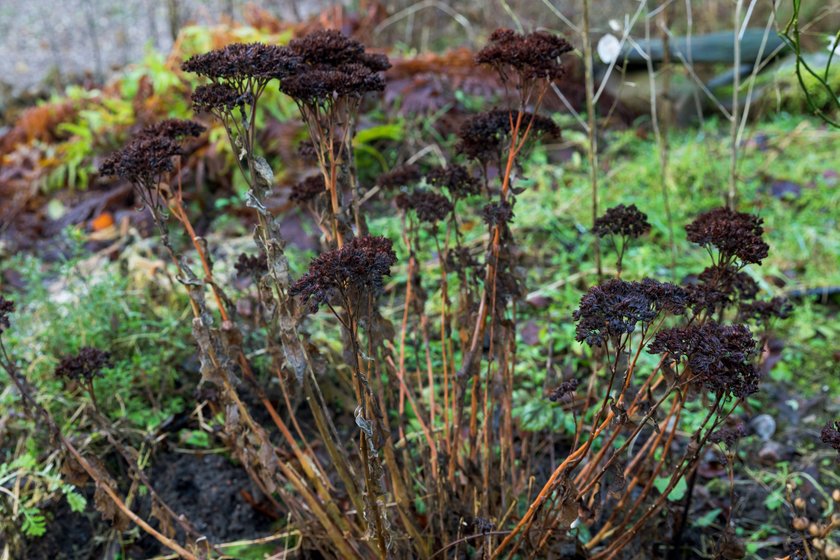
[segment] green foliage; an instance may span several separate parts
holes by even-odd
[[[28,537],[42,537],[48,529],[47,519],[41,509],[41,505],[61,494],[65,497],[72,511],[80,513],[85,509],[87,501],[73,486],[63,483],[53,464],[40,465],[33,454],[25,452],[8,463],[0,463],[0,489],[4,490],[0,496],[0,527],[6,523],[20,523],[20,533]],[[15,488],[14,492],[8,488]]]
[[[172,294],[154,296],[155,286],[138,286],[116,265],[72,257],[64,263],[49,265],[33,258],[18,258],[14,263],[28,286],[25,295],[17,300],[20,311],[15,316],[15,329],[5,334],[11,353],[32,364],[27,377],[51,399],[45,403],[59,418],[70,418],[75,407],[72,396],[52,374],[60,357],[77,352],[82,346],[92,346],[112,352],[114,362],[94,384],[100,408],[113,419],[126,419],[130,426],[145,430],[152,429],[168,416],[182,410],[186,403],[177,387],[184,385],[178,367],[191,351],[188,327],[183,320],[186,304],[180,295]],[[0,403],[8,407],[14,405],[11,394],[3,394]],[[76,392],[74,398],[87,398]]]
[[[682,500],[685,496],[687,489],[687,480],[683,477],[681,477],[667,495],[667,500],[676,502]],[[654,486],[660,493],[664,493],[671,481],[671,476],[666,476],[664,477],[657,477],[654,481]]]

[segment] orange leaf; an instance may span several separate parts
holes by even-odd
[[[114,220],[112,215],[108,212],[103,212],[91,221],[91,226],[94,231],[100,231],[114,225]]]

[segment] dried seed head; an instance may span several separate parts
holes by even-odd
[[[385,87],[385,82],[383,77],[362,64],[346,64],[336,67],[316,67],[303,71],[283,80],[280,86],[280,90],[300,103],[309,103],[322,104],[333,101],[337,98],[354,98],[359,99],[369,92],[383,91]]]
[[[186,137],[199,137],[207,128],[195,121],[178,119],[166,119],[143,128],[139,134],[141,136],[153,137],[160,136],[168,138],[172,140],[179,140]]]
[[[304,302],[309,302],[314,309],[332,299],[336,293],[341,293],[352,302],[364,296],[375,296],[383,289],[383,277],[390,275],[390,268],[397,260],[390,240],[384,237],[366,236],[353,238],[339,249],[335,249],[322,254],[313,260],[307,273],[292,285],[290,294],[300,296]]]
[[[492,227],[501,226],[510,223],[514,217],[513,207],[511,203],[507,201],[486,204],[482,209],[482,219],[488,226]]]
[[[614,279],[600,285],[592,287],[582,298],[578,309],[574,312],[573,317],[578,323],[576,330],[576,339],[592,346],[601,346],[611,339],[633,332],[640,323],[646,329],[662,312],[677,315],[685,311],[687,296],[683,289],[672,284],[646,279],[641,282],[632,282]]]
[[[164,136],[146,136],[141,134],[130,141],[121,149],[109,156],[99,168],[99,173],[104,176],[117,176],[136,185],[152,186],[158,182],[163,174],[170,172],[174,169],[173,156],[182,155],[183,151],[178,143],[172,139]]]
[[[777,318],[783,319],[789,317],[793,310],[793,306],[787,299],[780,297],[775,297],[768,301],[756,301],[749,303],[742,304],[740,308],[741,315],[747,320],[752,320],[757,323],[767,325],[772,319]]]
[[[445,219],[453,209],[453,205],[445,196],[438,194],[422,190],[416,190],[410,193],[400,193],[395,199],[396,206],[404,211],[410,210],[414,210],[420,220],[429,223],[435,223]]]
[[[626,206],[621,204],[607,210],[604,215],[595,220],[593,231],[597,237],[606,237],[610,235],[618,235],[630,238],[639,238],[650,230],[651,226],[647,219],[647,215],[642,212],[633,204]]]
[[[359,62],[360,57],[364,54],[364,46],[359,42],[347,37],[337,30],[317,30],[302,37],[291,40],[288,48],[306,64],[317,64],[338,65]]]
[[[459,199],[472,195],[480,194],[481,188],[481,182],[476,178],[471,176],[469,172],[463,165],[451,164],[444,167],[436,167],[431,169],[426,175],[426,179],[429,184],[438,187],[445,187],[453,198]]]
[[[56,369],[55,368],[55,376],[77,381],[91,381],[93,377],[102,375],[102,369],[109,367],[111,364],[111,357],[109,353],[92,347],[83,347],[76,355],[63,357]]]
[[[763,231],[762,218],[750,214],[742,213],[721,207],[711,210],[700,215],[685,228],[688,235],[689,241],[709,248],[714,247],[719,251],[721,263],[728,264],[736,257],[743,263],[752,263],[759,264],[768,255],[769,247],[762,239]]]
[[[422,176],[419,166],[415,164],[405,164],[394,167],[392,170],[382,174],[377,178],[376,183],[381,189],[391,191],[414,185],[418,183]]]
[[[319,174],[308,177],[297,183],[291,187],[290,200],[299,204],[305,204],[316,199],[326,191],[325,182],[323,176]]]
[[[495,161],[501,151],[510,148],[510,137],[519,115],[516,111],[500,110],[494,110],[477,114],[465,120],[460,129],[457,150],[470,158],[479,160],[485,163]],[[531,139],[539,137],[548,138],[560,135],[560,129],[550,118],[528,112],[523,112],[520,127],[520,135],[531,125],[529,134]]]
[[[9,317],[15,310],[15,303],[0,295],[0,334],[10,327],[10,321]]]
[[[840,452],[840,421],[833,422],[829,422],[822,428],[820,436],[821,441],[825,444]]]
[[[281,81],[280,90],[300,103],[313,104],[325,104],[337,98],[361,98],[365,93],[384,90],[385,82],[379,73],[391,67],[385,55],[365,53],[363,44],[347,37],[335,30],[319,30],[290,42],[289,49],[302,63],[294,74]]]
[[[512,71],[520,75],[522,80],[541,79],[554,80],[562,77],[564,70],[560,60],[560,56],[574,49],[563,37],[542,31],[526,34],[520,34],[508,29],[498,29],[491,34],[488,44],[476,55],[476,62],[491,65],[499,71],[503,78],[509,76]]]
[[[757,343],[746,325],[724,325],[711,321],[701,325],[693,325],[685,328],[677,327],[658,332],[648,348],[648,352],[655,354],[668,353],[671,360],[676,361],[685,358],[688,366],[697,379],[706,389],[716,393],[725,393],[740,398],[744,398],[758,391],[759,374],[753,363],[753,359],[758,353]]]
[[[290,51],[305,63],[311,65],[339,66],[349,64],[360,64],[375,72],[382,72],[391,67],[386,55],[366,53],[364,45],[358,41],[347,37],[337,30],[319,30],[310,33],[301,38],[293,39],[289,44]]]
[[[723,443],[726,447],[730,449],[734,447],[735,443],[746,435],[746,429],[742,423],[739,423],[732,427],[724,427],[712,433],[709,437],[709,441],[712,443]]]
[[[578,380],[574,378],[564,381],[549,394],[549,398],[553,403],[561,399],[567,395],[573,394],[576,390],[579,384]]]
[[[273,79],[282,79],[293,73],[299,68],[301,61],[289,48],[276,45],[268,45],[261,43],[235,43],[206,53],[193,56],[182,64],[182,70],[200,75],[216,82],[223,82],[240,89],[244,81],[253,78],[264,82]]]
[[[192,94],[192,101],[193,109],[197,112],[217,113],[218,112],[224,113],[246,105],[252,105],[254,101],[252,94],[248,92],[240,93],[235,89],[225,84],[212,83],[214,84],[201,85],[197,87]]]
[[[254,279],[258,279],[268,272],[267,256],[263,253],[256,255],[248,255],[243,253],[238,256],[237,261],[234,266],[238,277],[242,278],[249,277]]]
[[[723,266],[719,265],[705,268],[697,277],[697,282],[686,287],[689,294],[692,309],[698,313],[704,309],[711,313],[728,306],[738,301],[753,300],[760,290],[757,283],[748,275],[732,264]]]

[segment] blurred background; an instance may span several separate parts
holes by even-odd
[[[287,22],[351,18],[358,25],[363,18],[365,28],[355,30],[373,47],[392,47],[406,53],[444,50],[460,46],[475,47],[492,28],[506,26],[528,30],[540,27],[566,33],[578,47],[582,3],[578,0],[361,0],[338,2],[315,0],[6,0],[0,3],[0,49],[6,54],[0,58],[0,115],[14,105],[26,104],[70,83],[100,84],[123,66],[142,59],[149,48],[168,53],[182,28],[189,25],[217,25],[221,23],[252,23],[274,19]],[[676,36],[732,29],[735,0],[676,0],[651,4],[648,10],[662,12],[651,34],[659,36],[664,28]],[[803,46],[807,51],[826,50],[826,37],[840,29],[840,9],[834,2],[804,1],[800,12]],[[593,42],[609,32],[614,34],[631,20],[642,4],[637,0],[597,0],[591,3]],[[774,12],[774,30],[783,26],[791,16],[791,2],[752,2],[743,2],[742,16],[752,26],[763,27]],[[632,31],[638,37],[644,37],[644,17],[636,19]]]

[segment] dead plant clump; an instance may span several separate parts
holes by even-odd
[[[369,230],[363,188],[356,175],[353,140],[363,99],[382,91],[388,60],[335,31],[316,31],[287,45],[235,44],[188,59],[182,68],[208,80],[191,95],[195,112],[222,122],[249,190],[247,203],[256,219],[254,256],[242,255],[236,263],[237,277],[253,280],[259,312],[243,320],[225,286],[214,277],[211,249],[196,237],[174,173],[190,139],[205,131],[195,122],[168,121],[144,129],[100,169],[130,181],[154,218],[162,243],[191,302],[193,336],[201,366],[201,385],[213,393],[208,405],[225,418],[221,438],[252,479],[266,503],[300,535],[297,547],[330,558],[612,558],[680,543],[680,525],[665,522],[677,507],[668,495],[691,475],[711,443],[735,444],[726,421],[739,404],[760,389],[757,328],[788,311],[783,301],[761,302],[741,277],[745,265],[761,263],[768,253],[760,218],[723,208],[702,212],[686,229],[690,241],[706,248],[713,260],[695,285],[680,286],[651,279],[621,279],[621,261],[629,244],[642,242],[651,224],[635,205],[614,207],[595,222],[594,234],[616,248],[617,278],[597,280],[583,296],[574,317],[577,340],[591,348],[590,366],[563,380],[547,397],[575,419],[566,454],[550,465],[511,414],[517,385],[517,314],[525,295],[521,260],[529,248],[516,245],[517,198],[524,157],[536,141],[561,134],[555,122],[539,112],[550,83],[563,77],[562,57],[572,47],[558,35],[497,30],[475,60],[498,71],[519,102],[471,117],[462,127],[458,151],[444,167],[418,163],[395,168],[380,178],[377,187],[404,223],[401,239],[388,239]],[[296,185],[291,199],[307,209],[321,235],[323,251],[301,278],[292,278],[278,219],[267,209],[266,198],[274,185],[273,172],[259,151],[256,109],[269,87],[277,87],[297,103],[320,173]],[[134,523],[183,558],[209,558],[221,552],[159,498],[137,464],[137,452],[116,444],[135,479],[155,496],[154,523],[138,515],[99,462],[80,453],[38,399],[24,375],[26,367],[7,353],[0,337],[1,363],[34,415],[47,426],[70,471],[97,484],[96,508],[111,519]],[[83,384],[96,404],[91,381],[108,361],[105,351],[88,348],[62,362],[56,374]],[[309,334],[320,323],[340,331],[341,357],[328,362]],[[487,243],[477,251],[464,240],[467,218],[483,220]],[[328,383],[353,396],[353,415],[330,404],[322,391]],[[0,334],[12,327],[13,303],[0,297]],[[707,414],[688,425],[683,415],[692,402],[703,402]],[[184,234],[198,258],[191,258],[171,238]],[[837,449],[837,426],[827,425],[821,437]],[[279,382],[283,397],[280,405],[268,396],[268,385]],[[724,558],[737,538],[728,532],[719,539]],[[437,254],[435,267],[417,259],[421,250]],[[251,357],[256,349],[269,358],[257,370]],[[397,266],[406,271],[405,281],[390,276]]]

